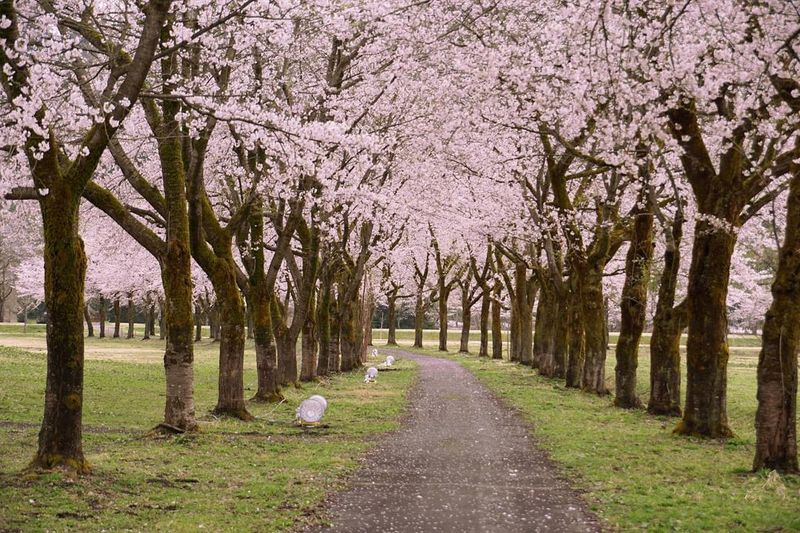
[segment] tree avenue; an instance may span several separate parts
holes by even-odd
[[[613,395],[615,406],[675,418],[674,433],[705,438],[732,437],[727,411],[729,336],[734,331],[761,332],[754,468],[798,472],[796,429],[800,216],[800,24],[788,1],[605,2],[416,2],[366,0],[345,4],[321,2],[147,2],[67,0],[0,2],[0,56],[3,97],[0,232],[1,296],[12,283],[18,296],[47,306],[47,370],[44,412],[34,466],[89,472],[82,450],[84,326],[99,322],[99,337],[119,336],[122,317],[145,322],[144,337],[164,337],[165,409],[159,431],[184,433],[199,429],[194,400],[194,347],[207,325],[220,348],[216,414],[252,422],[248,401],[280,402],[286,389],[365,364],[374,326],[387,329],[386,345],[403,344],[397,324],[414,325],[413,346],[432,346],[422,330],[438,327],[438,351],[454,350],[449,332],[459,331],[458,351],[518,362],[578,394]],[[254,341],[257,390],[245,397],[246,339]],[[649,376],[640,375],[639,357],[649,334]],[[637,391],[637,383],[649,383],[649,398]],[[615,371],[605,372],[611,348]]]

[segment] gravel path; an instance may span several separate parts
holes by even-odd
[[[599,531],[597,520],[588,512],[580,499],[557,474],[552,464],[530,441],[527,429],[517,414],[495,400],[488,390],[456,362],[397,351],[393,355],[414,359],[420,366],[420,379],[411,394],[410,412],[405,424],[368,455],[348,490],[333,497],[330,503],[333,527],[308,531],[363,532],[446,532]]]

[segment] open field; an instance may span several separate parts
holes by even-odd
[[[377,436],[396,427],[416,371],[411,361],[401,361],[396,372],[382,373],[376,384],[364,385],[360,373],[339,375],[332,379],[286,391],[286,402],[279,405],[250,403],[248,407],[257,420],[250,423],[212,417],[208,413],[216,401],[218,345],[205,341],[196,346],[195,399],[203,430],[197,434],[158,438],[145,435],[162,418],[164,378],[161,363],[163,342],[153,340],[87,339],[87,359],[85,373],[84,450],[94,470],[91,476],[71,481],[60,474],[27,474],[21,472],[33,454],[42,411],[45,368],[44,353],[0,346],[0,500],[0,531],[84,530],[181,531],[278,531],[319,519],[318,505],[325,495],[339,486]],[[294,410],[302,399],[317,392],[330,400],[324,428],[305,430],[293,426]],[[1,326],[0,345],[44,347],[43,328],[29,327],[29,336],[22,337],[9,326]],[[250,343],[246,355],[245,396],[251,396],[255,389],[254,357]]]
[[[728,415],[736,437],[725,442],[673,436],[674,419],[648,416],[644,411],[626,411],[613,407],[611,397],[600,397],[565,388],[562,381],[542,378],[532,369],[504,361],[494,361],[450,353],[446,355],[460,362],[508,403],[519,410],[530,423],[537,443],[547,450],[578,489],[585,491],[592,508],[611,525],[622,530],[675,531],[800,531],[800,477],[749,473],[754,451],[754,428],[757,352],[733,349],[728,374]],[[649,393],[649,350],[644,346],[640,352],[638,390],[645,403]],[[614,353],[609,351],[607,366],[607,384],[613,391]],[[427,348],[423,353],[440,354]]]

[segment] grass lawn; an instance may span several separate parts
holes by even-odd
[[[0,531],[128,530],[135,531],[280,531],[321,519],[318,506],[326,494],[339,487],[360,456],[380,434],[396,428],[416,372],[413,362],[400,360],[397,372],[381,374],[376,384],[364,385],[361,373],[338,375],[332,379],[286,391],[287,402],[277,405],[249,403],[248,408],[258,418],[252,424],[208,415],[216,400],[218,345],[203,340],[196,348],[195,383],[196,408],[203,425],[199,434],[161,438],[148,437],[145,433],[162,419],[165,380],[161,364],[162,342],[156,340],[88,339],[85,373],[84,451],[94,470],[91,476],[71,480],[59,474],[26,474],[21,472],[34,453],[43,404],[45,359],[35,343],[43,341],[43,332],[32,326],[23,338],[13,325],[0,327],[0,334],[0,396]],[[330,402],[324,421],[329,427],[304,431],[292,424],[297,403],[311,394],[323,394]],[[252,396],[256,387],[252,345],[248,345],[245,380],[246,396]],[[10,346],[31,344],[28,350]]]
[[[728,414],[736,437],[725,442],[673,436],[674,419],[648,416],[644,411],[626,411],[612,407],[612,397],[603,398],[564,388],[562,381],[542,378],[532,369],[507,362],[453,354],[449,355],[475,374],[479,379],[509,404],[518,409],[531,424],[536,442],[548,451],[577,489],[583,492],[592,509],[610,525],[621,530],[676,531],[800,531],[800,477],[749,473],[754,453],[754,427],[757,351],[733,348],[728,375]],[[649,392],[649,349],[641,349],[638,392],[646,402]],[[606,369],[609,388],[613,389],[614,353],[610,350]],[[425,353],[438,354],[429,349]]]

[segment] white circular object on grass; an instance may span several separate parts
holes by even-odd
[[[395,358],[391,355],[387,357],[385,362],[386,366],[392,366],[395,361]]]
[[[378,352],[377,348],[373,348],[372,352],[371,353],[372,357],[376,357],[378,356]]]
[[[375,379],[377,377],[378,373],[378,369],[375,367],[369,367],[366,372],[366,376],[371,379]]]
[[[316,399],[305,399],[299,406],[296,411],[297,418],[304,423],[315,423],[320,421],[325,411],[326,407],[322,402]]]
[[[323,405],[325,410],[326,408],[327,410],[328,403],[326,399],[323,396],[319,395],[313,395],[307,399],[311,400],[315,400],[320,401]]]

